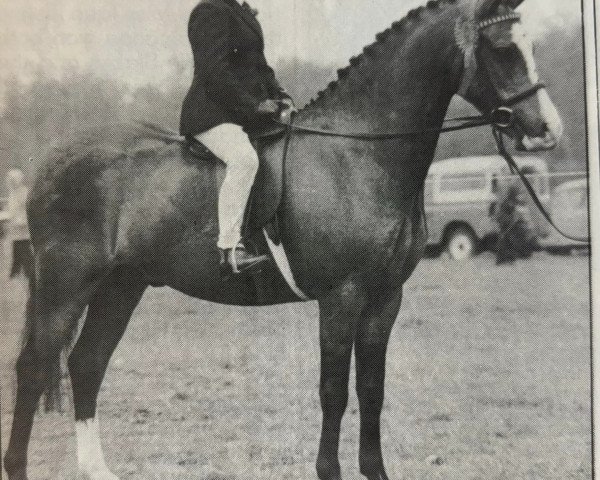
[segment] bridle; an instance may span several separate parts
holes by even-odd
[[[322,128],[293,125],[293,114],[288,122],[275,121],[289,131],[296,131],[320,136],[335,137],[366,141],[375,141],[390,140],[419,135],[434,133],[439,134],[486,126],[491,126],[496,129],[505,130],[511,127],[514,122],[513,106],[531,97],[547,86],[542,82],[538,82],[521,91],[502,99],[501,105],[486,114],[474,116],[465,116],[444,119],[444,123],[452,123],[452,125],[435,128],[430,128],[397,132],[382,133],[362,132],[339,132]],[[474,47],[465,52],[464,69],[458,94],[464,96],[474,79],[477,71],[477,62],[475,58],[475,52],[479,36],[483,30],[500,23],[520,21],[521,16],[517,11],[507,14],[489,18],[477,23],[473,20],[473,28],[476,36]]]
[[[476,57],[476,52],[480,36],[482,32],[491,27],[498,24],[508,22],[517,22],[521,20],[521,14],[517,12],[510,12],[510,13],[486,19],[477,23],[473,20],[472,26],[473,44],[469,47],[463,48],[465,53],[463,74],[457,95],[465,97],[476,75],[478,67],[478,63]],[[547,87],[543,82],[538,82],[523,90],[507,97],[501,98],[501,108],[509,108],[534,95],[540,90]],[[460,35],[456,30],[454,35]],[[472,24],[467,21],[467,25]]]
[[[294,113],[290,114],[288,122],[274,121],[285,128],[285,138],[283,152],[283,161],[285,162],[293,132],[299,132],[311,135],[342,138],[363,141],[382,141],[399,139],[414,136],[452,132],[486,126],[491,126],[493,135],[500,155],[504,158],[512,172],[516,172],[536,206],[547,221],[559,234],[570,240],[589,243],[589,237],[574,237],[565,233],[556,225],[537,195],[527,178],[520,170],[516,162],[504,144],[505,131],[514,125],[514,114],[511,107],[533,96],[540,90],[547,86],[542,82],[538,82],[525,89],[507,97],[501,99],[501,105],[486,114],[474,116],[464,116],[445,119],[444,124],[451,123],[451,125],[433,128],[384,133],[360,132],[342,132],[325,129],[294,124]],[[511,12],[507,14],[489,18],[472,25],[475,43],[472,48],[465,50],[465,56],[464,69],[458,94],[464,96],[474,80],[477,70],[477,64],[475,53],[481,32],[490,27],[499,23],[520,21],[521,15],[517,12]]]

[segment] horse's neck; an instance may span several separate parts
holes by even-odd
[[[321,93],[316,101],[300,113],[298,119],[299,123],[311,124],[334,130],[349,131],[398,132],[441,128],[450,100],[458,87],[460,71],[460,52],[454,41],[454,27],[458,11],[456,5],[441,4],[436,8],[423,8],[409,19],[405,19],[383,34],[383,39],[367,49],[363,55],[351,61],[352,66],[342,72],[340,80]],[[373,152],[374,159],[387,173],[392,183],[400,183],[408,196],[413,196],[420,188],[433,157],[439,134],[409,136],[398,140],[362,146],[359,150]],[[323,156],[322,161],[331,161]]]

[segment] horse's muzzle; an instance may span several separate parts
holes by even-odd
[[[530,137],[526,135],[518,140],[516,146],[517,150],[522,151],[526,151],[530,152],[550,150],[556,147],[558,143],[558,139],[549,131],[547,131],[544,137]]]

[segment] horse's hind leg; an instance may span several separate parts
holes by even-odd
[[[86,280],[89,270],[85,270],[80,261],[70,264],[67,256],[51,255],[39,259],[39,268],[34,292],[28,303],[27,314],[30,333],[17,361],[17,396],[10,439],[5,458],[4,464],[10,480],[26,480],[27,452],[34,417],[40,397],[51,382],[52,366],[58,364],[61,350],[70,339],[87,302],[93,288],[93,283]]]
[[[139,275],[124,268],[116,270],[101,284],[90,302],[86,319],[81,333],[68,361],[73,390],[76,425],[78,466],[81,473],[91,480],[117,480],[116,476],[109,471],[103,456],[99,435],[99,426],[96,415],[97,396],[111,356],[122,336],[130,318],[146,287]]]
[[[402,298],[402,288],[400,287],[367,308],[364,315],[358,322],[355,346],[356,366],[356,386],[360,410],[360,437],[359,456],[360,472],[370,480],[388,480],[384,465],[381,448],[380,419],[384,397],[385,364],[387,347],[391,331],[399,310]]]

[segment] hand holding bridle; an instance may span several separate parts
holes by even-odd
[[[293,102],[290,98],[283,98],[285,99],[278,100],[268,99],[261,102],[258,107],[258,112],[266,115],[270,115],[282,122],[289,123],[289,120],[293,113],[298,111]]]
[[[258,113],[268,115],[273,115],[279,112],[280,108],[280,104],[276,100],[270,99],[266,99],[259,103],[257,109]]]
[[[280,107],[279,120],[283,123],[289,124],[293,115],[299,111],[295,106],[291,98],[285,98],[279,101],[278,100]]]

